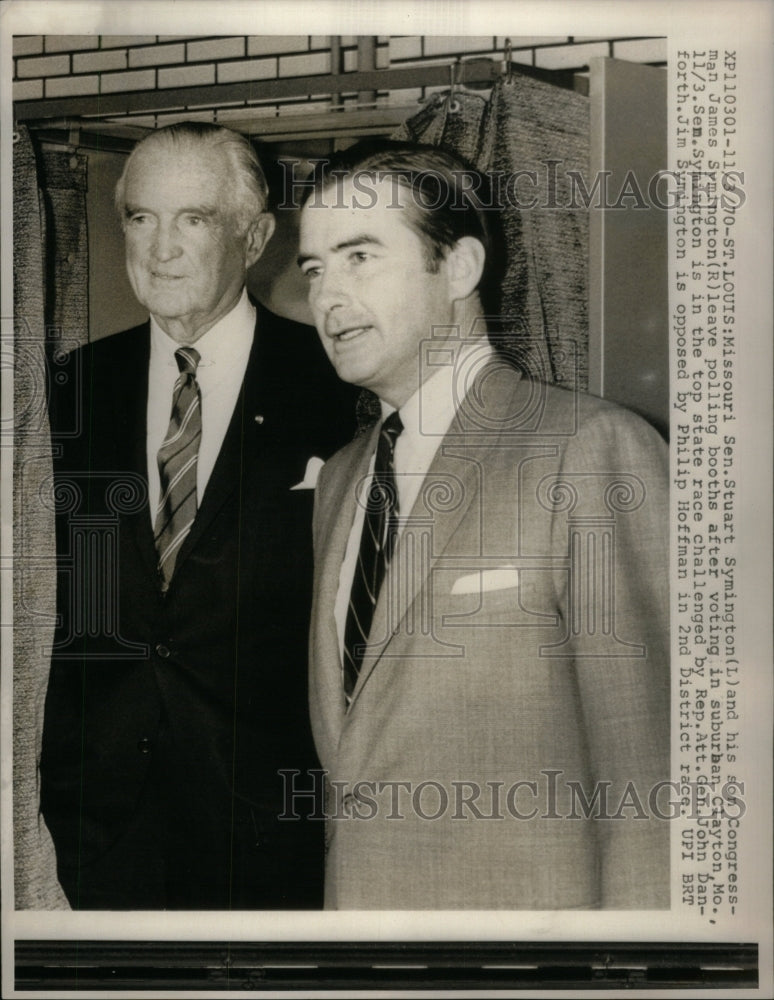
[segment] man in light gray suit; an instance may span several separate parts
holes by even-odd
[[[405,144],[364,143],[322,166],[302,211],[299,258],[321,340],[341,379],[374,390],[381,404],[382,422],[329,459],[318,481],[315,515],[315,577],[311,640],[311,713],[316,746],[326,772],[328,831],[326,906],[330,908],[654,908],[669,907],[669,720],[666,448],[660,436],[634,414],[601,400],[526,379],[488,340],[481,295],[493,254],[487,217],[475,197],[481,181],[445,151]]]

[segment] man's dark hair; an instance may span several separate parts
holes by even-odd
[[[437,270],[438,264],[463,236],[473,237],[483,245],[486,256],[484,272],[478,289],[485,313],[495,315],[499,309],[500,286],[506,257],[498,209],[493,209],[487,177],[460,157],[441,147],[382,139],[365,139],[327,159],[316,161],[302,205],[314,204],[315,195],[353,175],[374,180],[392,179],[411,194],[407,207],[409,224],[424,243],[429,271]]]

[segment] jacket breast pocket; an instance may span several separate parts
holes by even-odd
[[[493,570],[483,570],[465,574],[444,572],[446,579],[434,591],[435,602],[434,619],[444,628],[459,628],[489,625],[512,626],[555,626],[558,622],[555,605],[548,586],[536,571],[506,567]]]

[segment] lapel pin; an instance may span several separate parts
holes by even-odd
[[[261,425],[264,423],[264,416],[260,414],[256,414],[254,418],[256,424]]]

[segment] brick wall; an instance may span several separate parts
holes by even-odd
[[[227,106],[170,109],[163,91],[180,87],[268,80],[351,71],[358,69],[357,37],[341,36],[337,60],[329,36],[273,35],[209,37],[192,36],[45,35],[13,38],[13,99],[19,101],[112,94],[136,91],[158,91],[158,110],[114,119],[139,125],[157,125],[181,117],[223,121],[245,117],[245,107],[253,116],[298,114],[328,109],[331,102],[325,92],[279,101],[239,101]],[[666,38],[548,37],[512,38],[512,61],[544,69],[584,71],[590,58],[603,55],[657,65],[666,61]],[[502,60],[506,39],[498,36],[466,37],[440,36],[379,36],[375,54],[376,68],[419,66],[478,56]],[[377,94],[377,104],[410,103],[434,88],[410,88],[397,92]],[[344,106],[357,104],[358,96],[355,92],[337,98]]]

